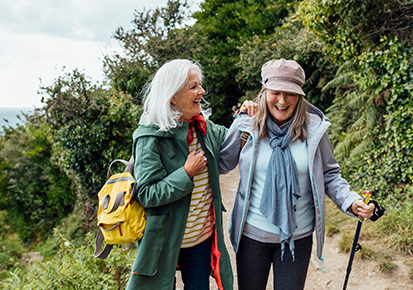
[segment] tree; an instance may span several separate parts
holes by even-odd
[[[409,0],[326,0],[304,0],[299,5],[298,14],[307,27],[328,46],[333,56],[341,61],[351,59],[358,56],[363,50],[380,45],[382,36],[396,36],[401,42],[409,42],[411,46],[413,43],[411,32],[413,28],[413,3]]]
[[[326,85],[325,89],[337,89],[334,104],[328,111],[333,122],[331,134],[335,148],[336,155],[341,161],[343,174],[359,188],[369,188],[375,190],[382,199],[393,193],[403,191],[406,185],[413,183],[413,176],[411,167],[413,142],[411,133],[413,96],[411,74],[412,44],[411,31],[413,27],[413,4],[409,1],[384,0],[378,1],[373,0],[365,1],[356,0],[342,1],[303,0],[297,12],[306,26],[325,43],[330,54],[340,66],[335,78]]]
[[[5,128],[5,135],[0,138],[0,166],[2,170],[0,197],[0,209],[7,211],[7,222],[11,226],[10,231],[18,233],[21,240],[27,242],[45,238],[51,229],[55,226],[73,209],[75,202],[75,196],[71,180],[56,165],[51,162],[52,146],[50,135],[51,131],[44,121],[34,122],[29,120],[26,126],[19,125],[15,128]]]
[[[306,76],[306,80],[303,89],[306,93],[306,98],[313,104],[324,111],[330,106],[334,97],[334,89],[321,91],[325,84],[334,78],[334,72],[338,67],[329,56],[324,49],[323,43],[312,34],[307,28],[303,27],[301,23],[288,19],[285,24],[281,27],[276,28],[274,33],[265,39],[256,36],[250,41],[246,41],[240,48],[240,59],[238,63],[240,70],[236,79],[241,86],[248,89],[249,93],[249,99],[255,97],[261,88],[261,66],[269,60],[282,58],[295,60],[301,65],[305,72]]]
[[[166,7],[141,12],[135,11],[133,21],[134,27],[131,31],[126,31],[120,26],[116,31],[113,37],[119,41],[123,48],[123,54],[107,55],[104,59],[104,67],[113,87],[119,90],[130,94],[135,97],[139,96],[144,86],[151,74],[155,73],[158,68],[168,60],[179,58],[185,58],[194,59],[194,55],[201,51],[201,39],[198,34],[197,27],[184,25],[184,22],[188,20],[188,4],[184,2],[168,0]]]
[[[240,59],[240,47],[246,42],[251,40],[255,37],[265,39],[274,33],[275,28],[280,26],[285,18],[294,7],[295,1],[291,0],[276,1],[262,0],[223,1],[219,0],[208,0],[201,4],[201,10],[193,15],[197,20],[195,25],[200,27],[200,35],[205,38],[205,45],[198,58],[204,69],[206,77],[205,84],[213,111],[212,119],[218,123],[229,126],[232,119],[231,110],[237,106],[239,99],[248,91],[248,87],[242,87],[236,78],[241,69],[236,65]]]
[[[76,70],[57,78],[51,86],[42,88],[43,98],[46,122],[51,126],[53,147],[54,153],[52,157],[54,162],[71,177],[76,184],[80,198],[89,203],[95,204],[97,200],[97,194],[106,180],[106,172],[111,161],[118,158],[130,159],[132,150],[132,135],[137,126],[140,115],[140,107],[131,96],[105,87],[98,84],[92,84],[80,71]]]

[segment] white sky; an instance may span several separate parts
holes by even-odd
[[[166,7],[167,0],[42,0],[0,0],[0,107],[42,107],[41,96],[37,92],[42,81],[43,85],[50,85],[54,79],[61,75],[64,67],[66,72],[70,72],[76,68],[82,71],[95,82],[103,79],[102,65],[101,61],[103,54],[120,48],[112,36],[116,29],[121,26],[129,31],[132,27],[133,14],[135,10],[140,11],[162,7]],[[201,0],[188,0],[192,11],[197,11]]]

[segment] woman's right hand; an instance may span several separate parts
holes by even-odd
[[[195,175],[201,172],[206,168],[207,164],[207,160],[205,156],[203,155],[205,154],[202,150],[197,153],[195,149],[193,149],[188,156],[186,161],[184,165],[184,168],[189,178],[191,178]]]
[[[255,115],[257,113],[258,109],[258,104],[252,101],[248,100],[245,100],[240,109],[240,111],[247,111],[248,115],[251,117]]]

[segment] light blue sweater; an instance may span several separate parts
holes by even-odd
[[[263,215],[259,209],[263,190],[264,183],[266,176],[269,158],[272,152],[268,140],[261,139],[258,153],[256,166],[253,177],[251,191],[251,203],[247,215],[246,222],[257,229],[246,227],[244,231],[245,235],[253,239],[263,242],[279,242],[278,235],[280,231],[278,227],[274,225]],[[299,184],[300,188],[301,196],[298,200],[295,213],[298,227],[294,233],[294,239],[305,237],[311,234],[314,228],[314,221],[315,217],[313,197],[312,196],[308,165],[308,150],[306,142],[300,140],[289,144],[290,149],[297,166]],[[258,229],[269,233],[257,233]]]

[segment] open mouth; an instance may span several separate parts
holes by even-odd
[[[276,109],[280,111],[284,111],[288,110],[289,106],[288,106],[284,108],[277,107],[275,104]]]

